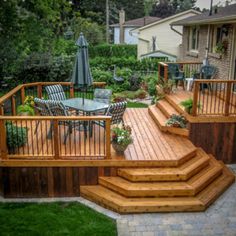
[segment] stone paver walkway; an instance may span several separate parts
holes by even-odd
[[[0,202],[38,202],[72,201],[76,201],[88,206],[99,212],[100,212],[116,220],[117,222],[118,236],[236,236],[236,183],[234,183],[222,196],[204,212],[196,213],[164,213],[142,214],[120,215],[109,210],[102,208],[94,203],[80,197],[74,198],[58,198],[36,199],[6,199],[0,198]],[[236,173],[236,165],[230,165],[231,169]]]

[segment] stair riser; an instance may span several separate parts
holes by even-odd
[[[149,108],[148,110],[150,115],[161,131],[166,132],[167,130],[165,126],[162,126],[162,125],[156,117]]]

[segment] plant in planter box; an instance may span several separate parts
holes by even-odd
[[[6,128],[7,146],[9,150],[10,153],[14,153],[15,149],[25,145],[27,141],[28,133],[28,129],[24,127],[19,127],[13,124],[13,122],[6,122]]]
[[[166,121],[166,126],[180,128],[186,128],[187,122],[187,121],[184,116],[180,115],[172,114],[170,118]]]
[[[174,81],[169,79],[167,81],[163,80],[159,79],[161,80],[158,80],[158,84],[161,89],[163,94],[169,94],[173,91],[172,90],[174,84]]]
[[[34,97],[32,96],[27,96],[24,101],[24,104],[23,105],[19,105],[17,108],[17,114],[20,115],[33,116],[35,114],[34,107]]]
[[[123,154],[123,153],[128,146],[128,145],[132,143],[133,140],[132,139],[131,135],[132,131],[130,126],[126,125],[125,125],[119,124],[121,125],[118,125],[113,128],[112,129],[112,146],[117,153]]]
[[[182,105],[185,109],[185,110],[188,114],[192,114],[193,103],[193,99],[191,98],[188,99],[183,101],[179,104]],[[199,102],[197,106],[199,108],[201,108],[201,104]]]

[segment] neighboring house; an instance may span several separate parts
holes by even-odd
[[[180,45],[182,41],[182,26],[177,26],[172,29],[170,25],[172,22],[200,14],[199,12],[192,9],[163,19],[161,19],[134,30],[132,30],[131,34],[138,34],[138,58],[149,57],[167,57],[171,60],[175,60],[179,55],[179,51]]]
[[[155,17],[146,16],[142,18],[139,18],[127,21],[124,21],[119,24],[114,24],[110,26],[113,28],[114,28],[114,44],[123,44],[121,43],[130,44],[137,44],[138,40],[137,37],[138,36],[134,34],[132,35],[131,36],[130,31],[151,23],[156,21],[160,19],[161,18]],[[125,17],[123,15],[123,21]],[[123,34],[122,38],[121,35],[121,34]]]
[[[184,26],[182,42],[183,40],[182,56],[181,60],[186,61],[202,61],[207,58],[210,64],[215,66],[218,68],[218,72],[216,76],[217,79],[236,79],[236,4],[231,5],[213,10],[210,16],[208,11],[203,14],[172,23],[173,26]]]

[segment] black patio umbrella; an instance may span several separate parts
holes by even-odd
[[[92,85],[93,81],[89,64],[88,49],[88,44],[82,32],[81,32],[76,44],[78,47],[78,52],[77,52],[74,66],[73,71],[72,78],[71,80],[75,87],[81,88],[83,91],[83,105],[84,103],[84,92],[86,92],[87,88],[88,87]]]

